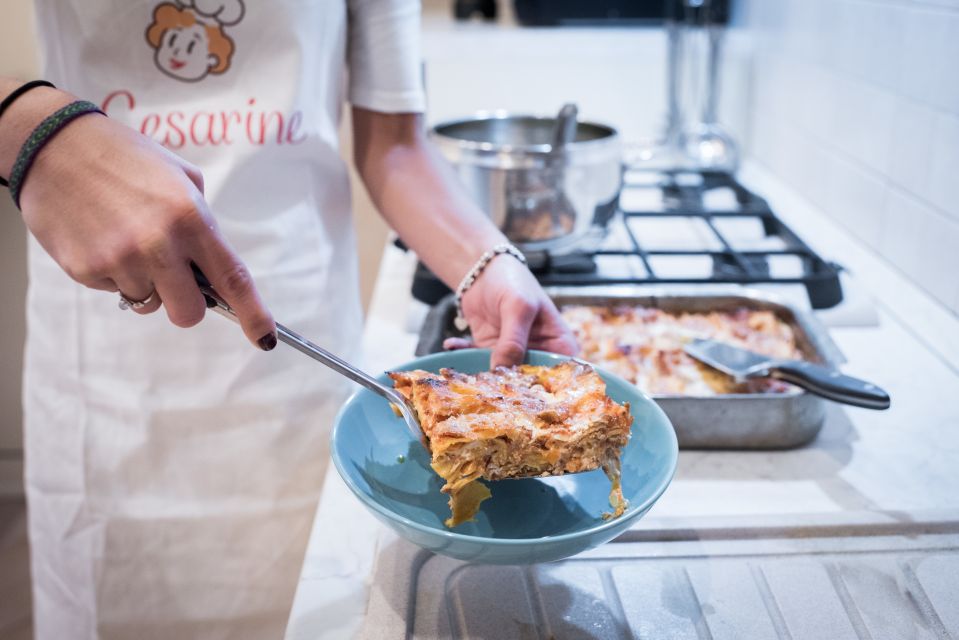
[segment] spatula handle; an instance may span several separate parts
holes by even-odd
[[[399,393],[383,384],[368,374],[279,323],[276,323],[278,340],[321,363],[353,381],[378,394],[393,403],[404,404],[405,400]],[[193,264],[194,275],[198,285],[206,300],[208,308],[233,321],[238,322],[234,310],[219,296],[203,273]]]
[[[889,408],[891,402],[889,396],[885,391],[874,384],[813,363],[800,361],[782,361],[769,368],[770,376],[799,386],[815,394],[837,402],[865,408],[881,410]]]

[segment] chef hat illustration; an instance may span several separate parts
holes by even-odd
[[[214,23],[224,26],[231,26],[241,21],[246,11],[242,0],[178,0],[180,6],[193,10],[198,17],[209,23]]]

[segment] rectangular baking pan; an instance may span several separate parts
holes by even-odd
[[[800,446],[814,439],[822,427],[825,417],[825,400],[799,389],[777,394],[728,394],[711,397],[652,395],[671,420],[682,448],[728,449],[782,449]],[[822,325],[808,313],[757,292],[742,290],[727,294],[715,293],[704,295],[637,295],[625,293],[582,293],[575,290],[552,289],[549,294],[557,305],[639,305],[675,312],[733,311],[740,308],[771,311],[793,328],[799,348],[807,360],[830,366],[837,366],[845,360]],[[462,334],[454,328],[455,304],[453,297],[449,296],[433,307],[424,321],[416,351],[418,356],[441,351],[444,338]]]

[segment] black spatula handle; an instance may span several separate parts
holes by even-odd
[[[782,361],[769,368],[770,376],[799,386],[815,394],[837,402],[865,408],[881,410],[889,408],[891,401],[889,396],[885,391],[874,384],[810,362],[794,361]]]

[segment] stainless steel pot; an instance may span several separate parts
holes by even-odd
[[[511,241],[528,251],[565,249],[577,246],[594,231],[603,229],[616,212],[622,180],[621,147],[617,131],[608,125],[578,121],[573,139],[560,150],[553,150],[552,143],[557,118],[514,114],[498,111],[478,114],[472,118],[442,123],[432,129],[432,137],[445,156],[454,166],[470,193]]]

